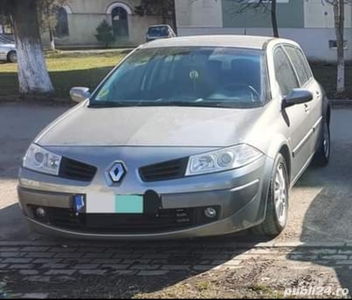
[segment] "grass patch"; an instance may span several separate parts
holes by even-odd
[[[211,283],[207,281],[201,281],[196,283],[196,288],[200,291],[208,290],[211,286]]]
[[[58,53],[48,54],[46,58],[46,62],[55,90],[55,97],[67,99],[68,98],[70,88],[74,86],[86,86],[92,89],[94,89],[105,76],[124,56],[124,54],[113,52],[107,52],[109,53],[83,55],[81,54],[68,54]],[[0,96],[10,96],[18,94],[17,64],[2,63],[4,64],[0,64]]]
[[[72,86],[86,86],[93,90],[111,69],[125,56],[128,51],[118,52],[120,51],[109,51],[101,53],[81,52],[74,52],[68,53],[58,51],[46,53],[46,61],[50,76],[55,88],[55,97],[65,99],[69,99],[69,91]],[[317,63],[313,62],[311,65],[315,76],[325,89],[329,98],[332,99],[337,98],[352,99],[352,85],[348,85],[352,80],[352,63],[346,63],[346,92],[339,95],[335,95],[336,87],[336,64],[324,63]],[[0,97],[13,96],[18,94],[17,64],[0,63]]]
[[[350,62],[346,63],[345,70],[345,85],[346,89],[345,93],[337,95],[336,92],[337,70],[336,64],[328,63],[319,63],[315,62],[311,64],[312,70],[315,76],[318,81],[323,87],[328,95],[329,99],[352,99],[352,85],[348,84],[352,81],[352,63]]]

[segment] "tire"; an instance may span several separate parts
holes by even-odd
[[[10,51],[7,56],[9,62],[14,63],[18,62],[17,61],[17,55],[16,51]]]
[[[315,166],[322,167],[327,166],[329,162],[330,158],[331,147],[330,134],[330,130],[328,122],[327,122],[325,118],[323,128],[322,135],[319,147],[314,157],[313,163]]]
[[[267,206],[265,219],[263,223],[257,226],[252,229],[252,233],[262,236],[270,237],[274,237],[280,234],[286,226],[288,217],[289,197],[289,182],[287,164],[283,156],[279,153],[276,158],[275,163],[271,177],[267,201]]]

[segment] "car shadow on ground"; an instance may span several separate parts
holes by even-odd
[[[52,268],[39,263],[32,263],[31,270],[37,270],[41,277],[36,281],[27,283],[15,270],[7,269],[13,281],[8,287],[8,292],[16,293],[27,292],[35,293],[43,291],[55,296],[85,297],[107,295],[114,295],[114,297],[129,298],[139,294],[158,292],[207,272],[221,266],[227,270],[226,263],[230,263],[228,270],[241,264],[240,256],[251,250],[257,243],[266,240],[259,240],[246,233],[217,237],[180,240],[130,242],[120,241],[81,241],[48,237],[35,234],[30,231],[18,205],[15,204],[0,210],[0,241],[13,242],[12,246],[16,245],[16,241],[20,241],[23,252],[23,247],[38,247],[37,251],[41,251],[40,247],[49,246],[42,258],[50,252],[54,252],[50,259],[55,263],[66,264],[65,269],[75,270],[92,264],[94,271],[105,271],[104,276],[95,276],[96,274],[85,275],[77,272],[71,276],[52,276],[50,281],[46,281],[45,276]],[[30,253],[20,255],[21,258],[30,257]],[[98,258],[103,260],[98,265],[94,265]],[[208,280],[199,278],[200,283]],[[59,256],[60,262],[55,261]],[[82,253],[76,257],[76,253]],[[13,235],[13,239],[8,237]]]
[[[224,236],[181,240],[153,241],[88,241],[49,237],[37,234],[30,230],[18,204],[13,204],[0,210],[0,245],[4,246],[1,242],[10,243],[5,245],[10,251],[14,251],[14,258],[24,259],[34,257],[48,259],[45,263],[30,263],[31,270],[39,272],[37,278],[32,283],[22,279],[26,276],[20,276],[17,269],[8,268],[0,271],[10,276],[11,282],[8,286],[7,293],[39,293],[44,291],[55,297],[100,297],[104,295],[114,295],[114,297],[129,298],[139,294],[145,294],[162,291],[167,288],[197,277],[202,276],[208,271],[216,269],[221,266],[225,270],[230,270],[237,267],[242,261],[241,256],[251,250],[257,243],[267,241],[253,236],[246,232]],[[84,272],[88,264],[94,268],[89,270],[105,272],[103,277],[95,274],[82,274],[78,272],[70,276],[60,276],[60,272],[48,279],[46,275],[49,271],[57,272],[56,267],[61,264],[65,265],[66,272],[82,268]],[[201,285],[209,279],[198,278]],[[28,263],[23,262],[23,271],[28,267]],[[18,250],[10,250],[11,247],[19,247]],[[23,249],[32,248],[33,253]],[[52,261],[52,266],[46,265]],[[0,246],[0,258],[2,251]],[[42,248],[49,247],[48,250]],[[100,259],[99,264],[96,259]],[[6,251],[5,255],[9,255]]]
[[[346,288],[352,292],[352,281],[351,272],[352,262],[351,258],[352,250],[350,246],[337,245],[352,240],[343,238],[345,237],[350,238],[352,234],[352,213],[350,201],[350,196],[346,196],[324,189],[315,197],[314,201],[305,215],[303,226],[303,230],[300,239],[303,245],[297,247],[286,257],[291,260],[298,261],[309,262],[315,265],[332,268],[335,272],[342,288]],[[345,209],[338,208],[334,205],[342,205],[346,205]],[[312,243],[312,247],[305,248],[311,244]],[[341,210],[345,211],[341,215]],[[311,242],[319,240],[320,242]]]
[[[25,219],[22,214],[22,213],[18,204],[13,204],[0,210],[0,241],[31,241],[36,240],[41,238],[40,236],[32,232],[28,227]]]
[[[347,128],[351,128],[349,124],[339,124],[344,121],[335,119],[332,134],[332,154],[329,166],[323,168],[311,167],[303,176],[297,185],[301,190],[308,189],[316,189],[316,195],[305,213],[300,241],[305,245],[314,244],[318,243],[332,245],[330,249],[321,250],[312,248],[310,253],[305,253],[308,255],[295,255],[300,252],[303,247],[298,247],[292,251],[292,254],[288,255],[288,259],[310,262],[316,265],[333,268],[336,273],[341,287],[347,289],[352,292],[352,279],[351,275],[352,259],[352,247],[346,243],[351,243],[352,239],[352,211],[351,207],[352,189],[351,181],[352,175],[352,156],[345,153],[350,153],[350,145],[352,138],[352,132]],[[335,242],[346,245],[342,247],[333,246]]]

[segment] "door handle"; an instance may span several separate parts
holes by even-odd
[[[308,104],[304,104],[304,106],[305,112],[309,112],[310,108]]]

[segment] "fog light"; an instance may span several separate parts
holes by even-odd
[[[46,217],[46,212],[44,208],[38,207],[35,212],[36,212],[37,217],[44,218]]]
[[[215,218],[217,216],[217,212],[216,209],[213,208],[213,207],[209,207],[205,209],[204,212],[205,216],[209,218]]]

